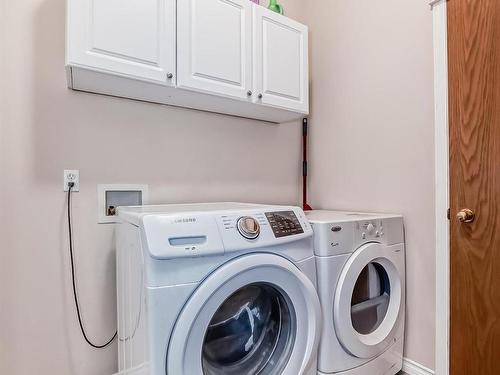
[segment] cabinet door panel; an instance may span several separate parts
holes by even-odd
[[[175,0],[69,0],[68,5],[68,33],[67,64],[84,67],[139,79],[174,84],[173,79],[167,78],[168,73],[175,73],[175,40],[176,30]]]
[[[231,97],[247,98],[247,92],[251,87],[251,3],[247,0],[181,0],[178,5],[178,86],[199,91],[214,93]]]
[[[308,113],[308,30],[306,26],[256,5],[254,9],[254,75],[256,92],[262,94],[261,103],[281,107],[292,110]]]

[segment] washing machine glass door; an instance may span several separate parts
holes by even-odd
[[[311,364],[318,341],[320,320],[320,307],[313,283],[290,262],[282,257],[268,254],[253,254],[238,258],[221,267],[203,282],[190,299],[181,313],[174,329],[167,353],[167,374],[186,375],[190,374],[217,375],[266,375],[299,374]]]
[[[403,316],[404,266],[403,245],[386,246],[376,243],[371,243],[363,246],[350,257],[343,269],[338,282],[334,302],[334,316],[335,330],[341,343],[351,354],[360,358],[371,358],[377,356],[386,350],[393,342]]]
[[[295,339],[296,319],[293,307],[284,294],[269,283],[255,283],[243,287],[231,295],[219,308],[212,318],[206,331],[202,349],[202,363],[203,373],[208,375],[227,374],[260,374],[265,371],[280,374],[289,360]]]

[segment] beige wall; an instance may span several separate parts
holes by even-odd
[[[101,183],[149,183],[152,202],[235,200],[281,203],[299,203],[300,124],[273,126],[253,121],[67,91],[64,72],[64,0],[0,0],[0,26],[9,33],[0,47],[0,64],[0,233],[3,241],[0,251],[0,374],[109,375],[116,369],[116,347],[100,351],[89,349],[80,338],[71,295],[65,213],[65,196],[61,189],[63,168],[81,169],[82,191],[75,196],[74,212],[79,288],[85,322],[92,337],[101,342],[115,329],[113,241],[112,226],[96,225],[96,184]],[[408,330],[406,356],[429,367],[434,368],[434,266],[431,12],[421,0],[357,1],[282,0],[289,15],[310,24],[312,56],[311,201],[315,207],[404,212],[408,244]]]
[[[152,202],[170,202],[232,200],[285,203],[297,203],[299,199],[300,165],[300,123],[275,126],[254,121],[74,92],[66,88],[64,65],[64,36],[65,0],[0,0],[5,11],[0,21],[9,34],[0,49],[8,58],[1,71],[3,104],[1,115],[0,141],[1,221],[0,278],[0,374],[109,375],[116,370],[116,346],[103,350],[93,350],[84,344],[79,332],[71,295],[65,212],[65,195],[62,191],[62,170],[68,168],[81,169],[81,192],[75,195],[74,208],[76,257],[78,266],[78,284],[85,322],[90,336],[100,343],[115,330],[115,292],[112,226],[96,225],[97,183],[148,183]],[[300,0],[282,1],[291,17],[299,15]]]
[[[310,25],[312,62],[311,171],[311,200],[313,207],[394,212],[403,212],[406,221],[408,292],[406,357],[434,369],[434,281],[434,203],[433,94],[432,14],[426,2],[419,0],[403,1],[399,0],[381,1],[366,0],[346,1],[325,1],[313,0],[307,2],[306,22]]]

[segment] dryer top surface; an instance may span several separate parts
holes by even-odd
[[[345,211],[323,210],[314,210],[312,211],[306,211],[306,216],[311,223],[329,223],[352,222],[367,220],[385,219],[392,218],[400,218],[403,216],[399,214],[381,213],[371,213],[355,212]]]

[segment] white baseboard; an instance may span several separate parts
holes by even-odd
[[[434,371],[427,368],[416,362],[406,358],[404,358],[403,363],[403,372],[409,375],[435,375]]]

